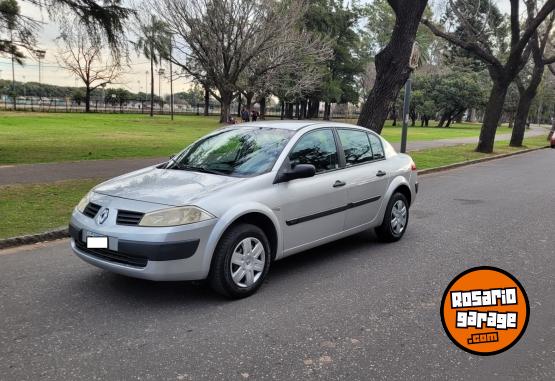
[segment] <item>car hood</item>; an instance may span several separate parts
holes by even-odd
[[[182,170],[160,169],[155,166],[133,172],[104,182],[93,189],[95,193],[135,200],[174,206],[194,204],[199,199],[208,194],[228,186],[245,180],[244,178],[240,178],[216,175]]]

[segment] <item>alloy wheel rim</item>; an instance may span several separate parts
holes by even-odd
[[[230,270],[233,281],[236,285],[242,288],[252,287],[260,278],[264,270],[266,258],[264,247],[260,240],[254,237],[248,237],[239,242],[235,248],[232,255],[230,265]]]
[[[397,200],[393,206],[391,214],[391,227],[393,232],[397,235],[401,234],[404,230],[406,226],[407,220],[407,209],[405,203],[401,200]]]

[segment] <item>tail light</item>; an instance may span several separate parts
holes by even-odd
[[[412,162],[411,160],[411,171],[416,171],[417,169],[416,165],[413,160]]]

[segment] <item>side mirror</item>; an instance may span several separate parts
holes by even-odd
[[[307,178],[312,177],[316,174],[316,169],[314,165],[310,164],[298,164],[291,170],[280,173],[276,179],[275,183],[279,183],[286,182],[296,179]]]

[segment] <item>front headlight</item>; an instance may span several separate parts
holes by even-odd
[[[76,207],[77,211],[83,213],[86,207],[87,206],[92,195],[92,192],[88,192],[81,200]]]
[[[199,222],[211,219],[215,217],[209,213],[197,207],[191,206],[185,207],[178,207],[160,210],[148,213],[146,213],[140,221],[139,226],[150,227],[165,227],[183,225]]]

